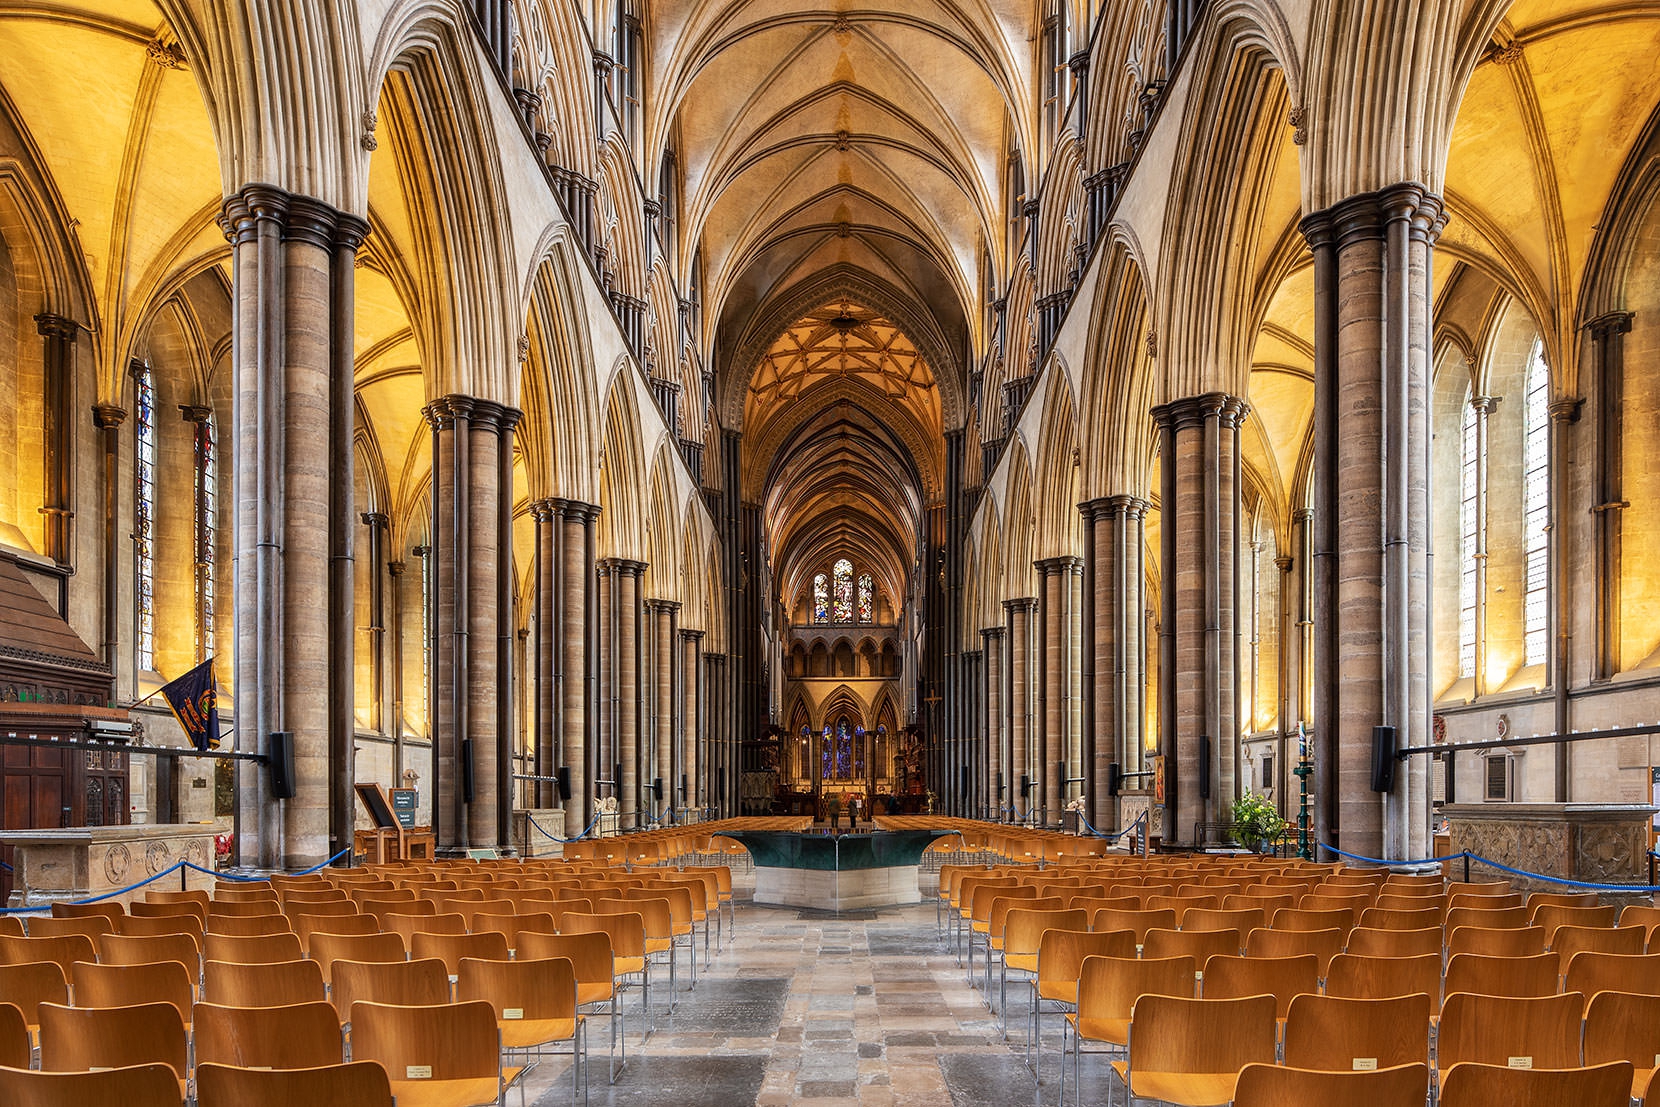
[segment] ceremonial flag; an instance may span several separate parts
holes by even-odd
[[[197,750],[204,751],[219,748],[219,724],[216,702],[216,683],[213,657],[162,687],[160,691]]]

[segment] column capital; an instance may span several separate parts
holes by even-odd
[[[1072,555],[1063,555],[1034,561],[1034,567],[1043,575],[1057,575],[1068,572],[1081,572],[1083,565],[1083,558]]]
[[[1306,507],[1301,507],[1296,509],[1292,513],[1292,520],[1296,523],[1307,523],[1313,520],[1314,514],[1313,509]]]
[[[263,221],[277,224],[279,231],[286,224],[291,196],[286,190],[267,184],[250,184],[225,201],[218,222],[227,240],[235,244],[252,242],[258,233],[258,225]]]
[[[1006,628],[1001,626],[994,627],[982,628],[979,633],[987,640],[1000,639],[1006,634]]]
[[[558,501],[551,498],[543,498],[532,501],[528,506],[530,513],[534,521],[540,524],[550,522],[559,514]]]
[[[1570,397],[1551,400],[1548,408],[1551,419],[1558,422],[1571,424],[1578,422],[1585,401],[1583,397]]]
[[[494,401],[472,398],[472,419],[476,425],[493,425],[504,437],[509,436],[522,418],[523,413],[519,410]]]
[[[207,405],[181,404],[178,406],[184,421],[196,424],[204,423],[213,415],[213,409]]]
[[[125,420],[127,416],[126,410],[118,405],[101,403],[93,405],[91,409],[95,426],[100,429],[111,430],[118,428]]]
[[[694,643],[704,638],[706,633],[703,629],[683,629],[678,630],[679,635],[685,641]]]
[[[388,528],[390,524],[390,515],[383,512],[363,512],[360,516],[361,521],[364,525],[372,527]]]
[[[1225,427],[1235,427],[1242,423],[1249,411],[1249,404],[1242,399],[1223,392],[1212,392],[1181,398],[1153,407],[1150,412],[1156,424],[1178,430],[1192,428],[1211,418],[1217,418]]]
[[[647,567],[646,563],[629,559],[612,557],[599,559],[597,566],[601,569],[618,575],[633,576],[640,576]]]
[[[406,570],[406,563],[401,560],[388,561],[386,567],[388,574],[394,578],[402,577]]]
[[[1498,408],[1503,398],[1495,396],[1472,396],[1468,403],[1474,410],[1484,415],[1489,415]]]
[[[1090,54],[1087,49],[1076,52],[1069,58],[1067,63],[1073,74],[1081,80],[1087,74],[1090,67]]]
[[[1034,610],[1038,607],[1039,601],[1037,597],[1021,597],[1002,601],[1005,610],[1012,612],[1022,610],[1029,611]]]
[[[48,312],[44,312],[34,316],[38,333],[44,337],[71,341],[75,339],[80,329],[80,324],[68,317]]]
[[[597,505],[569,499],[553,498],[549,502],[555,505],[555,509],[568,520],[577,522],[585,525],[597,519],[600,515],[602,509]]]
[[[1281,554],[1274,559],[1274,563],[1281,573],[1289,573],[1293,567],[1294,563],[1294,558],[1289,555]]]
[[[657,614],[673,614],[678,612],[683,605],[678,601],[656,598],[648,598],[644,602],[647,609]]]
[[[1375,191],[1350,196],[1304,218],[1298,226],[1311,248],[1318,249],[1364,240],[1382,240],[1391,224],[1406,222],[1411,236],[1433,244],[1445,224],[1446,216],[1442,199],[1420,183],[1404,182]]]
[[[442,430],[451,428],[460,420],[471,419],[476,401],[471,397],[459,394],[448,394],[432,401],[423,407],[422,412],[433,429]]]
[[[1616,334],[1625,334],[1631,332],[1634,316],[1630,311],[1611,311],[1598,316],[1586,322],[1584,328],[1592,333],[1593,337],[1600,339]]]

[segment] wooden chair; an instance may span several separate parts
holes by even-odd
[[[1494,909],[1461,907],[1449,908],[1444,924],[1449,933],[1457,927],[1468,926],[1490,929],[1518,928],[1530,925],[1526,907],[1510,907]]]
[[[243,936],[215,934],[207,936],[204,952],[205,960],[245,964],[265,964],[301,960],[304,955],[298,936],[291,933]]]
[[[1537,912],[1541,907],[1554,906],[1574,908],[1601,907],[1600,898],[1597,892],[1587,892],[1569,893],[1533,892],[1528,894],[1526,902],[1530,912]]]
[[[1004,923],[1002,968],[1000,974],[999,1010],[1006,1010],[1006,992],[1010,973],[1020,973],[1028,985],[1028,1053],[1036,1033],[1036,1015],[1038,1004],[1037,982],[1042,939],[1048,931],[1087,933],[1088,921],[1084,910],[1069,910],[1058,907],[1043,909],[1019,907],[1007,912]],[[1059,903],[1058,899],[1051,898],[1048,902]]]
[[[1135,959],[1135,934],[1131,931],[1093,932],[1071,929],[1047,929],[1040,936],[1037,962],[1034,1028],[1031,1040],[1035,1053],[1034,1070],[1041,1078],[1042,1054],[1042,1017],[1044,1000],[1058,1006],[1052,1010],[1064,1013],[1076,1009],[1083,959],[1093,956]]]
[[[308,1107],[395,1107],[386,1068],[375,1062],[355,1061],[349,1064],[309,1069],[246,1069],[206,1063],[197,1070],[198,1107],[291,1107],[296,1103]]]
[[[521,934],[531,933],[556,934],[557,929],[553,915],[546,912],[495,915],[482,913],[475,915],[471,929],[475,933],[499,933],[504,937],[510,950],[517,951]]]
[[[38,1034],[39,1024],[38,1009],[43,1002],[66,1006],[69,1002],[67,976],[59,965],[53,962],[37,962],[14,965],[0,965],[0,1002],[18,1007],[31,1034]]]
[[[360,1001],[405,1006],[426,1006],[450,1002],[452,990],[447,968],[440,959],[392,962],[362,962],[340,961],[336,963],[336,974],[330,996],[342,1024],[349,1023],[352,1004]]]
[[[1562,926],[1612,928],[1617,920],[1618,908],[1611,906],[1573,906],[1547,902],[1529,907],[1529,925],[1541,926],[1547,931],[1547,945],[1554,944],[1555,931]]]
[[[1462,925],[1447,931],[1447,953],[1449,957],[1462,954],[1515,957],[1539,955],[1545,952],[1546,936],[1544,929],[1539,927],[1495,928]]]
[[[1235,908],[1231,909],[1191,909],[1182,917],[1182,930],[1208,931],[1234,929],[1242,936],[1266,925],[1265,913],[1259,908]]]
[[[144,900],[129,904],[129,913],[140,902],[149,905],[185,903],[199,905],[204,911],[211,901],[208,891],[197,889],[156,889],[152,886],[146,888]]]
[[[82,961],[96,961],[92,940],[84,935],[75,934],[56,937],[24,937],[0,936],[0,964],[19,965],[48,961],[58,965],[67,979],[74,963]]]
[[[1188,957],[1154,960],[1090,956],[1083,960],[1078,987],[1077,1010],[1067,1014],[1063,1028],[1060,1100],[1065,1100],[1065,1054],[1069,1032],[1073,1043],[1073,1070],[1075,1086],[1081,1075],[1081,1059],[1085,1042],[1102,1042],[1121,1051],[1128,1048],[1131,1015],[1139,997],[1149,995],[1171,995],[1190,998],[1195,994],[1196,963]]]
[[[521,1067],[505,1068],[500,1059],[500,1036],[493,1008],[483,1001],[429,1006],[397,1006],[358,1001],[351,1008],[353,1060],[378,1061],[393,1077],[390,1088],[399,1101],[431,1107],[471,1107],[499,1103],[505,1091],[524,1072]]]
[[[1564,925],[1556,928],[1550,949],[1558,956],[1561,973],[1566,974],[1569,965],[1576,955],[1583,952],[1632,955],[1643,955],[1646,943],[1646,932],[1640,925],[1626,928],[1608,927],[1584,927],[1573,925]]]
[[[1311,909],[1300,907],[1293,909],[1282,909],[1274,912],[1269,927],[1274,930],[1293,932],[1314,932],[1332,929],[1338,930],[1345,942],[1349,933],[1354,927],[1355,912],[1351,908]]]
[[[1580,1065],[1580,1037],[1585,998],[1576,993],[1530,998],[1520,998],[1452,992],[1445,998],[1437,1035],[1437,1071],[1444,1076],[1451,1067],[1462,1062],[1553,1069],[1572,1068]],[[1621,1087],[1628,1089],[1631,1075],[1627,1072]]]
[[[628,916],[636,916],[640,919],[646,960],[649,964],[653,957],[666,958],[670,969],[670,998],[668,1006],[672,1016],[675,999],[674,993],[675,981],[673,947],[672,919],[668,900],[652,897],[622,899],[595,899],[595,913]],[[614,948],[618,945],[613,937]]]
[[[1223,910],[1237,910],[1244,909],[1262,911],[1265,920],[1261,925],[1266,926],[1266,918],[1278,909],[1295,907],[1302,896],[1294,894],[1253,894],[1248,892],[1239,894],[1231,894],[1223,897]]]
[[[388,917],[399,915],[431,916],[437,914],[437,908],[432,901],[413,898],[413,892],[411,898],[406,900],[365,899],[359,902],[361,913],[375,917],[384,928]]]
[[[214,899],[208,904],[207,915],[210,923],[216,916],[237,917],[244,917],[283,913],[278,902],[274,897],[244,900],[228,900]]]
[[[1091,918],[1090,929],[1097,932],[1128,930],[1135,934],[1138,952],[1147,932],[1154,929],[1172,930],[1176,928],[1175,912],[1169,909],[1128,911],[1108,909],[1096,910]]]
[[[73,965],[70,979],[75,1007],[93,1008],[124,1008],[143,1004],[166,1003],[177,1009],[188,1033],[191,1009],[195,998],[195,974],[180,963],[170,961],[124,965],[112,965],[83,962]]]
[[[1505,880],[1486,882],[1449,882],[1446,889],[1448,896],[1463,895],[1501,896],[1511,893],[1510,881]]]
[[[1371,907],[1361,912],[1357,923],[1359,927],[1388,930],[1418,930],[1428,928],[1439,928],[1442,921],[1442,913],[1439,907],[1405,910]]]
[[[1551,996],[1557,992],[1559,980],[1559,961],[1553,953],[1524,957],[1492,957],[1474,954],[1458,954],[1449,959],[1444,977],[1444,992],[1449,996],[1457,992],[1499,997],[1528,998]]]
[[[1239,955],[1243,947],[1240,932],[1232,929],[1208,930],[1185,929],[1177,931],[1155,929],[1148,931],[1143,940],[1142,956],[1153,959],[1180,956],[1191,956],[1197,965],[1203,966],[1212,955]]]
[[[1650,941],[1656,928],[1660,926],[1660,907],[1640,904],[1629,904],[1622,909],[1618,919],[1618,927],[1642,926]]]
[[[240,1007],[279,1007],[320,1001],[326,998],[327,992],[320,965],[316,961],[299,959],[272,963],[245,963],[225,962],[209,959],[204,970],[203,1000],[211,1004]]]
[[[1240,1071],[1248,1064],[1274,1064],[1276,1049],[1275,1000],[1266,995],[1234,999],[1200,999],[1148,994],[1135,1001],[1126,1061],[1111,1063],[1132,1097],[1150,1098],[1169,1103],[1206,1107],[1232,1101]]]
[[[344,1058],[342,1033],[334,1006],[322,1000],[293,1005],[247,1007],[198,1004],[194,1013],[194,1046],[196,1062],[253,1068],[292,1069],[316,1068],[341,1064]]]
[[[1498,909],[1525,906],[1526,898],[1522,893],[1509,893],[1494,895],[1486,895],[1467,893],[1447,895],[1447,906],[1449,910],[1455,908]]]
[[[381,924],[384,931],[398,935],[405,945],[406,950],[412,950],[415,935],[420,933],[458,935],[467,934],[465,919],[458,913],[419,915],[389,914],[381,917]]]
[[[127,914],[126,909],[118,902],[109,900],[92,903],[82,903],[56,902],[50,905],[52,917],[61,919],[80,918],[102,918],[110,922],[113,929],[114,920]]]
[[[406,953],[401,940],[397,935],[384,933],[366,934],[348,934],[316,933],[311,936],[310,958],[318,962],[326,984],[332,982],[332,966],[337,959],[361,962],[398,962],[406,960]]]
[[[145,937],[175,934],[187,934],[200,943],[205,932],[204,918],[191,912],[153,915],[139,914],[124,916],[116,921],[114,933],[125,936]],[[150,906],[175,907],[194,907],[189,904],[167,905],[154,905],[134,904],[135,908]]]
[[[100,935],[114,931],[114,923],[110,918],[101,914],[83,917],[37,916],[27,920],[27,936],[43,938],[77,935],[83,935],[95,943]]]
[[[199,976],[201,961],[199,942],[189,934],[178,933],[146,936],[111,934],[101,936],[97,944],[99,963],[109,965],[134,965],[172,961],[184,965],[193,981]]]
[[[1313,954],[1318,958],[1322,979],[1330,962],[1343,949],[1344,937],[1342,930],[1297,931],[1263,928],[1246,935],[1245,955],[1279,958]]]
[[[413,959],[438,959],[444,963],[452,985],[457,981],[461,961],[467,958],[506,961],[511,959],[505,936],[498,932],[455,934],[416,933],[413,938],[410,954]]]
[[[289,917],[293,930],[299,937],[303,948],[309,953],[313,937],[319,934],[326,934],[361,936],[380,934],[381,928],[374,916],[362,915],[315,916],[309,915],[294,915]]]
[[[1361,1071],[1319,1071],[1267,1064],[1249,1064],[1240,1072],[1232,1107],[1306,1107],[1310,1105],[1365,1104],[1369,1107],[1423,1107],[1428,1069],[1426,1064],[1418,1063]]]
[[[1276,1002],[1276,1018],[1283,1022],[1294,997],[1318,991],[1319,959],[1311,953],[1298,956],[1281,958],[1218,955],[1210,958],[1203,964],[1202,997],[1213,999],[1234,999],[1257,995],[1273,995]]]
[[[274,888],[268,884],[261,886],[233,886],[221,884],[213,890],[212,902],[254,902],[277,901],[278,895]]]
[[[1438,926],[1401,930],[1358,927],[1350,933],[1345,952],[1367,956],[1396,957],[1416,956],[1430,953],[1441,954],[1443,947],[1443,930]]]
[[[32,1032],[21,1008],[15,1004],[0,1000],[0,1067],[27,1069],[31,1066],[33,1043]]]
[[[239,916],[209,915],[205,933],[217,933],[238,936],[253,936],[277,933],[295,933],[293,925],[288,917],[277,913],[261,915]]]
[[[188,1051],[184,1020],[175,1004],[162,1002],[110,1008],[68,1007],[45,1003],[40,1006],[40,1069],[61,1072],[80,1072],[103,1068],[119,1068],[159,1063],[170,1067],[177,1080],[176,1088],[182,1098],[187,1089]]]
[[[586,1022],[578,1008],[576,979],[572,963],[564,958],[506,961],[465,958],[461,964],[456,997],[458,1003],[487,1002],[495,1013],[503,1051],[528,1051],[540,1056],[547,1046],[569,1042],[572,1056],[572,1095],[580,1093],[586,1081]]]
[[[1630,1095],[1632,1099],[1644,1100],[1660,1062],[1660,996],[1653,994],[1638,995],[1623,991],[1604,991],[1592,996],[1586,1010],[1583,1042],[1584,1064],[1590,1066],[1623,1060],[1634,1065]]]
[[[1439,1102],[1442,1107],[1609,1107],[1628,1107],[1627,1091],[1632,1081],[1631,1064],[1623,1061],[1587,1068],[1568,1066],[1561,1070],[1518,1067],[1497,1064],[1459,1063],[1444,1072]]]
[[[15,937],[24,937],[26,934],[21,916],[9,915],[0,917],[0,935]]]
[[[1577,954],[1567,963],[1562,990],[1584,994],[1589,1002],[1600,992],[1617,992],[1646,996],[1660,996],[1660,954],[1627,954],[1586,951]]]
[[[1325,993],[1330,996],[1357,999],[1384,999],[1423,993],[1429,997],[1431,1015],[1439,1013],[1441,998],[1442,966],[1441,956],[1438,952],[1410,957],[1377,957],[1342,953],[1332,960],[1325,979]]]
[[[134,1066],[110,1068],[81,1072],[36,1072],[0,1067],[0,1101],[11,1107],[103,1107],[107,1104],[119,1104],[123,1107],[181,1107],[183,1096],[174,1071],[166,1064],[143,1064]]]
[[[1368,1064],[1383,1069],[1404,1064],[1427,1064],[1429,1060],[1429,997],[1422,993],[1385,999],[1352,999],[1312,994],[1299,995],[1292,1001],[1285,1024],[1285,1065],[1298,1068],[1349,1071]]]

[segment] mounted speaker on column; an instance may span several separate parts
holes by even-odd
[[[296,776],[292,732],[273,732],[270,736],[268,748],[270,786],[273,797],[279,799],[293,798],[296,794]]]
[[[614,763],[612,781],[612,793],[614,797],[621,797],[622,764],[619,762]]]
[[[475,796],[474,761],[474,744],[472,739],[466,739],[461,742],[460,757],[460,770],[463,798],[466,803],[473,803]]]
[[[1122,783],[1122,775],[1120,763],[1113,762],[1108,764],[1107,781],[1107,795],[1116,797],[1120,791]]]
[[[1209,799],[1211,795],[1211,766],[1212,744],[1211,738],[1207,735],[1202,735],[1199,740],[1199,790],[1201,798]]]
[[[1064,800],[1068,782],[1067,764],[1065,760],[1056,761],[1056,778],[1058,791]]]
[[[655,777],[653,781],[651,788],[654,800],[660,801],[663,796],[664,786],[662,777]]]
[[[960,773],[959,800],[965,798],[969,794],[971,777],[969,766],[960,766]]]
[[[1020,780],[1020,797],[1023,801],[1029,795],[1031,788],[1031,779],[1029,775],[1022,773]]]
[[[1003,773],[998,771],[995,778],[996,792],[996,799],[1000,804],[1003,797],[1004,789]]]
[[[555,773],[557,794],[562,802],[569,801],[571,797],[571,786],[570,769],[567,765],[557,768]]]
[[[688,795],[688,775],[683,773],[680,778],[679,793],[683,803]]]
[[[1380,725],[1373,728],[1371,788],[1374,792],[1386,793],[1392,791],[1394,782],[1396,753],[1396,728],[1392,726]]]

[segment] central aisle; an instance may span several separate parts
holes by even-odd
[[[607,1020],[590,1022],[592,1103],[665,1107],[737,1107],[752,1104],[1001,1106],[1034,1101],[1035,1082],[1023,1062],[1025,989],[1010,987],[1011,1041],[1005,1044],[977,989],[970,988],[948,947],[936,940],[934,907],[925,905],[831,916],[793,909],[740,905],[735,935],[691,993],[682,988],[672,1023],[660,1013],[656,1032],[639,1047],[637,1012],[630,1006],[629,1062],[615,1087],[605,1083]],[[539,1107],[570,1102],[568,1066],[557,1060],[533,1075],[530,1092]],[[1044,1098],[1054,1103],[1058,1082],[1059,1016],[1048,1019]]]

